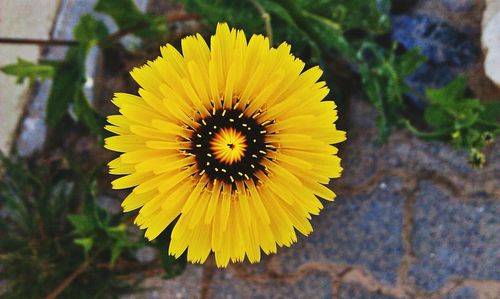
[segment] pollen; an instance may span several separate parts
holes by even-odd
[[[222,162],[230,165],[240,161],[244,155],[247,147],[246,142],[246,137],[240,132],[233,128],[223,128],[215,135],[210,143],[212,152],[214,152],[215,158]]]

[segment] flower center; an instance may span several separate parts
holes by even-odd
[[[221,128],[215,135],[210,143],[210,149],[214,152],[215,158],[224,163],[230,165],[235,163],[241,161],[245,153],[247,147],[246,142],[246,137],[239,131],[233,128]]]
[[[207,174],[211,180],[220,180],[230,183],[240,180],[256,179],[254,172],[265,169],[261,162],[267,152],[265,140],[266,129],[253,118],[244,115],[243,111],[236,109],[221,109],[212,112],[210,116],[195,120],[200,126],[194,130],[190,139],[191,146],[189,153],[195,156],[200,174]]]

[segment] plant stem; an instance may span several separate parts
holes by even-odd
[[[270,15],[258,1],[259,0],[249,0],[252,4],[259,12],[260,13],[265,25],[265,30],[266,34],[269,39],[271,47],[273,44],[273,34],[271,22],[271,17]]]
[[[57,46],[74,46],[79,44],[78,41],[72,40],[47,40],[35,39],[13,38],[0,38],[0,44],[16,44],[35,45],[46,46],[44,45]]]
[[[50,293],[44,298],[46,299],[54,299],[72,283],[72,281],[85,271],[90,263],[88,259],[87,261],[84,262],[68,276]]]
[[[68,276],[50,293],[44,298],[47,299],[54,299],[72,283],[74,279],[75,279],[80,275],[85,272],[92,262],[93,262],[94,258],[98,256],[101,251],[105,249],[105,243],[101,248],[97,249],[92,256],[86,258],[84,262]]]

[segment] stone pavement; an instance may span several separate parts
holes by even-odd
[[[339,195],[334,203],[325,202],[325,208],[320,215],[313,218],[314,231],[308,238],[302,237],[292,247],[279,249],[277,254],[265,258],[260,264],[252,265],[247,264],[231,265],[226,269],[216,269],[212,260],[203,265],[189,265],[185,273],[175,279],[162,281],[157,278],[146,278],[145,286],[156,287],[131,298],[369,298],[378,299],[401,298],[500,298],[500,175],[500,141],[490,146],[488,155],[489,163],[481,170],[472,169],[466,162],[466,155],[441,144],[420,141],[401,131],[394,133],[387,145],[376,146],[375,114],[370,105],[354,98],[351,105],[348,141],[340,150],[345,170],[341,179],[333,182],[332,187]]]

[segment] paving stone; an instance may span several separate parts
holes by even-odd
[[[269,255],[261,254],[261,258],[260,262],[252,264],[247,259],[239,265],[243,268],[246,273],[251,274],[262,274],[267,272],[269,263],[272,261],[270,260],[275,258],[275,255]]]
[[[399,180],[391,178],[383,178],[375,189],[367,194],[355,196],[346,196],[340,197],[333,203],[325,203],[326,207],[319,216],[313,218],[314,232],[307,238],[299,237],[298,243],[289,248],[280,249],[277,258],[285,271],[292,272],[305,263],[311,261],[328,263],[329,262],[362,266],[369,270],[374,277],[386,283],[394,283],[396,279],[396,271],[403,255],[403,247],[401,238],[402,228],[402,210],[404,198],[401,192],[401,184]]]
[[[441,1],[446,8],[454,12],[465,12],[473,10],[478,4],[479,6],[479,1],[475,0],[441,0]]]
[[[395,297],[390,296],[374,292],[371,292],[367,290],[362,286],[358,284],[342,284],[340,288],[338,299],[395,299]]]
[[[354,187],[365,181],[377,172],[393,170],[412,171],[424,171],[442,176],[459,187],[463,193],[470,193],[481,192],[500,196],[499,180],[497,178],[500,171],[500,138],[492,144],[485,147],[487,162],[484,168],[476,169],[467,163],[468,154],[464,151],[456,150],[452,146],[437,142],[423,141],[413,136],[405,130],[395,130],[386,144],[376,145],[377,131],[375,126],[374,109],[370,104],[357,98],[352,98],[350,106],[350,128],[347,133],[347,139],[340,152],[344,171],[340,180],[334,180],[331,185],[334,190],[336,185],[343,184]],[[463,184],[464,180],[467,180],[467,184]]]
[[[424,64],[413,74],[406,79],[409,86],[421,95],[425,95],[425,89],[442,87],[459,74],[478,61],[480,50],[476,44],[475,35],[468,32],[463,32],[447,22],[446,15],[434,16],[427,12],[392,16],[392,37],[408,49],[419,48],[424,56],[428,57],[428,62]],[[461,1],[453,0],[449,1],[441,0],[442,4],[446,10],[458,14],[472,10],[476,4],[476,0]],[[406,96],[421,110],[425,109],[426,103],[420,97],[410,94]]]
[[[426,102],[422,101],[422,96],[425,95],[425,89],[430,88],[439,88],[444,86],[453,80],[457,74],[456,70],[451,69],[448,65],[442,63],[438,64],[430,62],[426,62],[419,67],[415,72],[407,77],[405,81],[413,90],[419,93],[418,97],[413,94],[405,94],[422,112],[426,106]]]
[[[469,39],[467,34],[456,29],[443,21],[425,14],[417,14],[415,15],[405,15],[395,16],[392,18],[393,26],[392,37],[408,49],[420,48],[423,55],[427,56],[429,60],[435,63],[445,63],[451,66],[463,66],[468,65],[476,61],[479,57],[480,52],[477,46]]]
[[[376,143],[376,130],[373,125],[376,123],[376,116],[373,107],[358,98],[350,102],[349,113],[349,128],[347,132],[347,140],[341,144],[340,149],[341,164],[344,168],[342,175],[341,180],[350,182],[349,184],[355,185],[364,181],[375,173],[377,169],[376,163],[378,158],[377,153],[380,147]],[[334,181],[333,186],[338,182]]]
[[[378,171],[398,168],[415,170],[424,168],[429,170],[449,173],[453,176],[462,176],[467,175],[476,176],[482,173],[474,169],[466,162],[467,156],[466,152],[454,150],[451,146],[436,142],[425,142],[413,137],[407,132],[403,130],[396,130],[391,136],[387,144],[377,145],[377,130],[375,126],[374,108],[364,101],[355,98],[351,100],[350,121],[350,127],[345,144],[341,149],[342,164],[344,168],[341,181],[349,185],[354,186],[364,181]],[[493,155],[490,160],[494,162]],[[332,185],[335,186],[335,180]]]
[[[475,292],[474,289],[467,287],[461,287],[454,290],[448,294],[444,297],[441,299],[469,299],[478,298],[478,297]]]
[[[125,295],[120,298],[125,299],[151,299],[174,298],[200,298],[203,272],[203,266],[197,265],[188,265],[185,271],[180,275],[172,279],[163,279],[159,276],[147,278],[140,284],[139,288],[142,288],[143,291]]]
[[[247,298],[258,299],[266,299],[270,298],[274,299],[287,298],[332,298],[331,278],[328,274],[319,272],[313,272],[309,273],[295,281],[270,280],[261,282],[252,281],[241,279],[231,271],[218,269],[214,275],[209,297],[212,298],[232,298],[243,299]]]
[[[500,219],[498,215],[500,211],[500,201],[483,197],[472,198],[465,201],[451,198],[443,193],[431,182],[425,181],[420,184],[416,197],[414,215],[413,246],[416,259],[410,270],[410,277],[415,280],[417,286],[428,291],[434,291],[441,287],[450,277],[454,276],[481,279],[500,280],[500,240],[497,235],[500,230]]]

